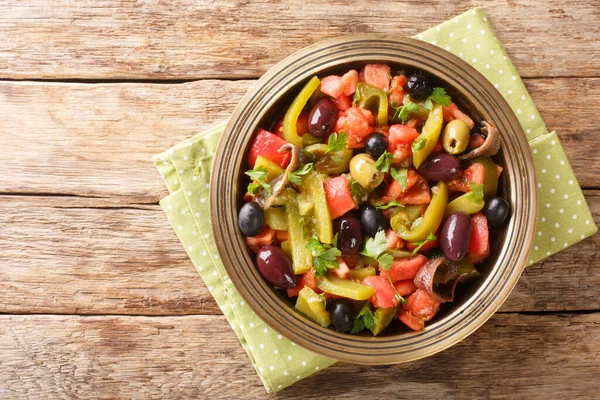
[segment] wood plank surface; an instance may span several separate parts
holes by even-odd
[[[0,141],[2,148],[0,162],[9,173],[0,174],[0,193],[38,193],[115,197],[125,203],[155,203],[167,193],[150,157],[212,125],[225,120],[253,81],[234,81],[206,80],[182,84],[99,84],[0,82]],[[562,79],[533,79],[525,81],[550,129],[558,132],[581,186],[600,187],[600,152],[582,150],[596,148],[600,138],[600,114],[600,78]],[[579,93],[587,99],[581,102],[577,96],[557,96],[557,93]]]
[[[243,398],[248,400],[274,398],[300,399],[412,398],[431,399],[490,398],[589,398],[597,393],[600,368],[600,314],[578,315],[535,315],[501,314],[495,316],[478,331],[457,345],[432,357],[404,365],[368,367],[340,363],[316,374],[274,396],[267,395],[241,346],[225,319],[220,316],[154,317],[58,316],[0,316],[0,394],[4,398],[181,398],[222,399]]]
[[[399,2],[392,1],[308,0],[302,2],[270,0],[257,2],[241,0],[215,1],[206,0],[142,1],[87,0],[74,2],[62,0],[13,0],[0,3],[0,48],[3,56],[0,62],[0,78],[27,79],[195,79],[211,77],[258,77],[274,64],[296,50],[324,39],[354,33],[385,33],[397,36],[412,36],[482,3],[475,0]],[[559,0],[496,0],[483,2],[483,8],[490,17],[496,32],[523,76],[598,76],[598,56],[600,49],[597,1],[573,0],[567,4]]]
[[[36,196],[0,196],[0,312],[9,313],[110,314],[149,315],[220,314],[219,309],[192,265],[159,206],[151,205],[120,207],[115,200]],[[580,243],[528,268],[502,309],[503,312],[593,310],[600,310],[600,234]],[[594,215],[595,222],[600,225],[600,190],[587,190],[585,194]]]

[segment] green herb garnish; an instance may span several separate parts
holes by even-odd
[[[484,197],[483,184],[479,184],[471,182],[470,185],[471,190],[469,193],[468,198],[472,201],[478,204],[480,204],[484,201]]]
[[[429,97],[425,100],[424,104],[425,108],[430,110],[434,107],[432,102],[435,102],[443,106],[449,106],[451,103],[451,96],[447,95],[445,89],[438,87],[434,87],[432,92]]]
[[[396,299],[397,299],[400,303],[405,304],[408,302],[401,296],[400,296],[396,288],[393,283],[392,279],[391,279],[390,275],[387,275],[387,278],[391,285],[394,290]]]
[[[378,231],[374,238],[368,238],[365,244],[364,249],[359,253],[361,254],[374,259],[380,264],[383,269],[388,270],[390,269],[394,257],[386,252],[387,248],[386,234],[382,231]]]
[[[357,105],[360,101],[361,96],[359,91],[357,90],[354,92],[352,105],[353,107]]]
[[[335,247],[325,244],[320,243],[318,239],[313,237],[308,240],[306,247],[307,249],[311,250],[314,260],[315,272],[315,276],[321,276],[326,274],[328,269],[334,269],[340,267],[336,257],[341,256],[341,251]]]
[[[418,151],[422,150],[425,146],[427,141],[424,137],[422,137],[416,140],[412,143],[412,147],[413,151]]]
[[[338,133],[334,133],[329,136],[328,143],[328,147],[324,154],[328,154],[341,151],[346,148],[348,138],[348,134],[342,131]]]
[[[396,107],[392,106],[395,111],[393,115],[392,120],[396,120],[400,118],[403,125],[410,117],[410,113],[415,113],[419,111],[419,105],[413,102],[409,101],[400,107]]]
[[[375,164],[375,167],[380,171],[385,172],[389,172],[392,161],[392,154],[387,151],[384,151],[384,152],[378,159]]]
[[[376,206],[377,209],[384,210],[388,209],[392,207],[404,207],[404,205],[398,201],[394,200],[390,202],[389,203]]]
[[[299,169],[293,172],[286,171],[288,178],[289,181],[297,185],[301,185],[302,184],[301,177],[307,174],[311,171],[313,167],[313,163],[307,163]]]
[[[392,168],[390,172],[392,177],[398,182],[402,190],[402,191],[406,190],[408,184],[407,182],[407,178],[408,170],[406,169],[396,169]]]
[[[266,192],[270,194],[272,193],[270,185],[266,181],[268,174],[268,170],[264,166],[260,166],[245,172],[245,176],[246,175],[253,179],[253,180],[248,186],[247,190],[251,195],[255,195],[259,193],[261,188]]]
[[[359,198],[362,197],[363,193],[362,187],[358,182],[353,179],[352,179],[350,183],[350,189],[352,196]]]
[[[370,330],[374,330],[378,322],[378,320],[374,313],[369,307],[369,303],[367,302],[360,311],[355,318],[353,326],[349,333],[355,334],[360,332],[366,328]]]
[[[437,239],[436,235],[430,231],[430,232],[426,239],[422,241],[418,242],[416,242],[410,243],[417,246],[413,251],[412,253],[413,255],[417,253],[422,247],[422,246],[431,241],[433,241]]]

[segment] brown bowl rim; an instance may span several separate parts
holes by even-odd
[[[371,365],[407,362],[431,355],[450,347],[474,332],[496,312],[511,292],[525,267],[533,243],[537,213],[537,188],[532,155],[524,132],[515,114],[497,89],[481,74],[470,65],[458,57],[433,45],[414,39],[375,34],[360,34],[340,37],[323,41],[305,48],[289,56],[274,66],[253,85],[240,102],[232,114],[215,153],[210,185],[210,209],[211,225],[218,250],[228,276],[245,301],[259,317],[275,330],[296,344],[322,355],[346,362]],[[493,121],[502,133],[502,156],[510,194],[511,214],[503,244],[489,274],[478,290],[459,307],[442,318],[427,326],[423,332],[380,337],[369,337],[344,334],[322,327],[299,314],[281,300],[270,285],[263,279],[255,265],[237,225],[239,179],[251,138],[261,120],[278,98],[288,93],[290,89],[326,69],[343,64],[368,61],[400,64],[423,70],[443,81],[473,103],[487,120]]]

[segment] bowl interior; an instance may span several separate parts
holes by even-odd
[[[511,291],[523,268],[532,243],[537,201],[531,155],[521,127],[509,106],[491,84],[470,66],[451,54],[430,45],[414,40],[362,35],[331,40],[312,46],[289,57],[274,67],[256,83],[236,108],[217,150],[211,183],[211,219],[222,223],[212,224],[218,248],[228,274],[244,299],[263,320],[286,337],[318,353],[349,362],[375,364],[403,362],[433,354],[457,342],[471,333],[496,311]],[[395,321],[380,336],[343,334],[319,326],[296,312],[284,293],[271,288],[254,265],[254,258],[237,229],[237,211],[241,207],[247,181],[243,173],[246,169],[245,160],[255,130],[260,127],[269,128],[276,122],[306,81],[315,75],[341,74],[351,68],[360,70],[365,63],[384,62],[395,71],[423,70],[433,79],[435,85],[444,87],[455,102],[475,120],[493,121],[502,133],[502,150],[494,158],[505,169],[500,180],[499,193],[511,203],[511,219],[502,229],[494,231],[491,238],[491,255],[479,269],[483,276],[479,280],[459,285],[454,302],[444,304],[434,320],[429,322],[423,332],[416,334],[408,331],[399,321]],[[519,246],[510,246],[518,239]]]

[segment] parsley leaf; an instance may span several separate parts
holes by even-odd
[[[327,151],[323,154],[328,154],[344,150],[346,147],[348,138],[348,134],[342,131],[338,133],[334,133],[329,137],[328,142],[328,146]]]
[[[484,199],[483,184],[478,184],[471,182],[470,185],[471,190],[468,195],[469,199],[478,204],[482,203]]]
[[[408,183],[407,182],[407,176],[408,170],[406,169],[396,169],[392,168],[390,172],[392,177],[398,182],[403,192],[406,188]]]
[[[286,171],[288,178],[289,181],[297,185],[301,185],[303,183],[302,182],[300,177],[305,175],[308,174],[313,167],[313,163],[307,163],[299,169],[293,172]]]
[[[400,118],[403,125],[410,117],[410,114],[415,113],[419,111],[419,105],[413,102],[409,101],[401,107],[393,107],[395,111],[393,115],[392,120],[396,120]]]
[[[434,87],[429,97],[425,100],[424,105],[427,109],[431,110],[433,107],[433,101],[443,106],[447,106],[451,104],[451,98],[446,92],[444,88],[438,87]]]
[[[247,189],[250,194],[255,195],[259,193],[261,186],[267,193],[271,194],[271,187],[266,181],[268,170],[264,166],[260,166],[245,172],[246,175],[254,180],[249,184]]]
[[[352,105],[353,107],[357,105],[360,101],[361,96],[359,91],[357,90],[354,92]]]
[[[400,295],[399,294],[389,274],[388,273],[387,278],[395,292],[395,296],[399,303],[406,304],[407,304],[407,301]]]
[[[353,179],[352,179],[350,183],[350,189],[352,196],[358,197],[358,198],[362,197],[363,193],[362,187],[361,186],[358,182]]]
[[[374,330],[378,322],[378,320],[373,311],[369,307],[369,303],[367,302],[360,311],[355,318],[353,326],[349,333],[355,334],[360,332],[366,328],[370,330]]]
[[[336,257],[341,256],[341,251],[335,247],[327,244],[321,244],[314,236],[307,241],[306,248],[311,251],[314,258],[315,276],[320,276],[325,275],[328,269],[338,268],[339,264]]]
[[[413,255],[417,253],[422,247],[422,246],[431,241],[433,241],[437,239],[436,235],[430,231],[430,232],[426,239],[422,241],[418,242],[413,242],[412,244],[417,246],[413,251],[412,253]]]
[[[333,236],[332,243],[333,247],[337,247],[338,237],[338,233],[337,233]]]
[[[389,203],[376,206],[376,208],[380,210],[384,210],[388,209],[392,207],[404,207],[404,205],[398,201],[396,200],[394,200],[390,202]]]
[[[421,137],[417,139],[412,143],[412,147],[413,151],[418,151],[422,150],[425,146],[427,141],[424,137]]]
[[[378,261],[382,268],[388,270],[391,266],[394,257],[386,253],[387,247],[386,235],[385,235],[384,231],[378,231],[374,238],[368,238],[365,244],[364,249],[359,253],[361,254],[374,259]]]
[[[375,167],[379,170],[383,172],[389,172],[392,160],[392,154],[387,151],[384,151],[384,152],[378,159],[375,164]]]

